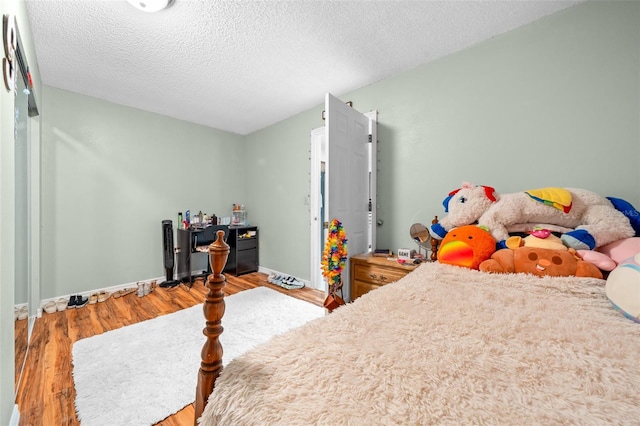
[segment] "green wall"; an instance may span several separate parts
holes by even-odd
[[[310,186],[310,133],[312,129],[323,126],[321,115],[323,109],[319,107],[297,115],[246,137],[247,167],[247,190],[248,210],[252,223],[260,225],[260,266],[306,279],[310,279],[310,215],[308,201]]]
[[[397,249],[401,247],[416,248],[409,235],[410,224],[417,222],[429,224],[434,215],[444,215],[441,201],[464,181],[493,186],[499,192],[506,193],[546,186],[584,187],[605,195],[625,198],[640,208],[640,4],[636,2],[598,2],[579,5],[457,53],[347,94],[336,94],[360,111],[378,110],[378,216],[385,224],[377,230],[378,247]],[[246,148],[251,155],[248,199],[256,208],[251,212],[265,238],[260,260],[263,266],[309,278],[309,213],[303,197],[308,193],[309,155],[309,130],[322,125],[321,106],[248,136]]]
[[[243,161],[244,144],[241,136],[49,87],[44,85],[42,133],[42,212],[42,270],[47,282],[42,289],[42,299],[68,294],[74,294],[155,277],[164,277],[161,223],[162,219],[171,219],[176,227],[178,211],[202,212],[230,215],[232,203],[245,198],[245,175],[236,166]]]

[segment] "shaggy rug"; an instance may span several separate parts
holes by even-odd
[[[201,420],[201,425],[472,425],[567,425],[639,424],[640,415],[640,325],[621,316],[607,300],[603,280],[584,278],[543,278],[522,274],[492,274],[436,263],[425,263],[401,280],[371,292],[321,318],[275,338],[228,363],[219,378]]]
[[[83,426],[101,425],[116,426],[151,425],[178,411],[195,400],[195,392],[200,361],[200,352],[205,340],[202,330],[205,324],[202,304],[177,312],[77,341],[72,347],[73,375],[76,391],[76,407],[78,418]],[[281,333],[324,315],[325,309],[263,287],[241,292],[225,298],[226,309],[223,321],[224,333],[219,337],[224,349],[224,364],[248,350]]]

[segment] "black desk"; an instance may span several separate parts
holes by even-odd
[[[213,225],[202,229],[178,229],[177,238],[177,279],[181,282],[188,283],[192,281],[191,257],[192,253],[205,253],[208,259],[208,246],[216,240],[218,230],[225,231],[226,242],[230,247],[228,259],[224,269],[224,273],[230,273],[236,276],[259,271],[259,255],[258,232],[257,226],[239,226]],[[212,272],[208,261],[206,275]]]
[[[229,227],[225,225],[214,225],[204,228],[177,229],[177,279],[181,282],[190,283],[192,280],[191,257],[192,253],[202,253],[208,257],[208,246],[216,240],[217,236],[217,231],[221,230],[225,232],[225,238],[228,239],[229,231]],[[206,274],[210,273],[210,266],[207,260],[207,269]]]
[[[225,267],[224,272],[236,275],[240,275],[253,272],[257,272],[259,268],[259,255],[258,232],[257,226],[231,226],[229,229],[229,235],[227,241],[230,247],[230,253]]]

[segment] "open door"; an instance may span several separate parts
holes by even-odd
[[[325,99],[326,122],[325,131],[327,154],[325,181],[325,224],[336,218],[342,223],[346,233],[349,257],[370,251],[375,243],[375,139],[375,134],[370,137],[370,129],[375,127],[370,118],[357,111],[332,95],[327,93]],[[350,301],[350,279],[349,263],[348,261],[342,275],[344,299]]]

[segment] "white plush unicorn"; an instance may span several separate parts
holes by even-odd
[[[451,228],[476,223],[487,228],[499,244],[509,237],[508,228],[514,225],[527,224],[534,226],[556,225],[560,227],[569,228],[561,237],[563,243],[569,248],[590,250],[617,240],[635,236],[635,231],[628,217],[617,209],[609,199],[585,189],[563,188],[545,188],[508,194],[499,194],[491,187],[463,183],[462,187],[451,192],[443,203],[448,215],[430,227],[430,234],[437,239],[442,239]]]

